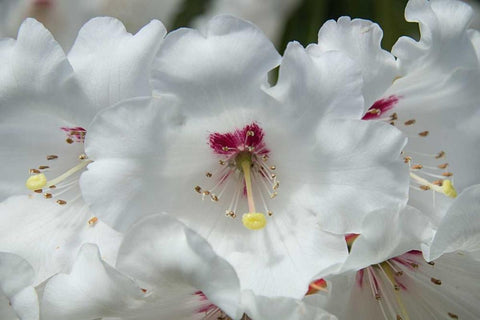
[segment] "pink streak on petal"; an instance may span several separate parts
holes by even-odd
[[[380,118],[383,114],[389,110],[390,110],[398,103],[399,99],[400,98],[394,95],[390,96],[376,101],[368,110],[365,114],[362,119],[365,120],[374,120]]]
[[[85,129],[81,127],[61,127],[60,129],[66,133],[68,138],[70,138],[74,140],[75,142],[79,142],[83,143],[85,139],[86,133],[87,133],[86,129]]]
[[[198,309],[197,308],[197,313],[205,313],[211,309],[213,308],[217,308],[215,305],[210,303],[211,304],[206,304],[206,305]],[[200,301],[208,301],[208,298],[200,291],[198,291],[193,294],[197,295],[200,299]]]
[[[359,287],[362,288],[363,284],[364,269],[359,270],[356,274],[356,282]]]

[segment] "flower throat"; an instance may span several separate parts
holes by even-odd
[[[245,198],[248,206],[248,213],[242,214],[242,222],[245,227],[251,230],[263,229],[267,222],[266,215],[272,216],[273,212],[269,210],[267,202],[276,197],[279,184],[275,171],[277,167],[268,164],[270,151],[264,141],[264,132],[255,122],[242,128],[226,133],[213,133],[209,135],[209,145],[215,155],[219,156],[218,167],[212,172],[206,172],[206,178],[213,181],[213,185],[210,189],[197,186],[193,189],[205,199],[208,195],[213,202],[220,202],[225,195],[231,200],[225,211],[226,216],[235,219],[240,198]],[[255,201],[261,202],[265,212],[257,212]]]

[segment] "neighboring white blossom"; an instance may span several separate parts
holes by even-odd
[[[151,93],[148,77],[151,61],[165,33],[163,25],[157,21],[151,23],[135,35],[128,34],[120,21],[110,18],[99,18],[91,21],[83,27],[74,46],[67,57],[59,45],[42,25],[33,19],[27,19],[20,28],[17,40],[5,39],[1,41],[0,53],[4,66],[0,71],[0,133],[4,139],[0,147],[1,168],[0,199],[5,201],[0,204],[0,250],[15,253],[28,261],[35,271],[35,286],[56,273],[67,270],[83,242],[91,242],[99,244],[106,260],[114,261],[121,235],[102,223],[90,210],[84,201],[78,183],[80,174],[92,160],[85,154],[84,143],[89,125],[97,112],[124,98]],[[25,194],[21,196],[6,198],[17,194]]]
[[[477,32],[468,29],[472,16],[471,7],[459,1],[447,0],[410,0],[407,5],[405,13],[407,20],[420,23],[421,38],[418,42],[408,37],[401,37],[392,49],[392,55],[380,48],[382,33],[377,25],[368,21],[343,17],[336,21],[329,21],[320,29],[318,47],[321,52],[340,51],[349,55],[361,67],[364,81],[363,93],[370,106],[365,112],[364,119],[382,121],[395,125],[409,137],[409,141],[403,153],[404,160],[410,167],[411,186],[409,204],[427,213],[437,224],[457,194],[456,188],[460,191],[480,180],[478,165],[480,135],[477,128],[480,123],[479,103],[480,99],[480,66],[478,52]]]
[[[374,224],[382,220],[377,217],[365,220],[365,224],[378,231],[371,237],[372,231],[350,239],[351,253],[346,265],[346,269],[353,268],[342,274],[328,278],[328,294],[321,293],[305,298],[305,303],[324,308],[342,319],[426,319],[430,318],[461,319],[475,319],[480,314],[478,282],[480,278],[480,261],[474,259],[467,251],[478,253],[480,249],[480,228],[477,217],[480,210],[480,186],[476,185],[465,190],[452,204],[437,230],[428,224],[427,217],[413,208],[400,212],[393,221],[388,215],[379,214],[385,218],[383,225]],[[412,229],[431,229],[418,238],[420,232]],[[393,251],[384,251],[389,247],[395,247]],[[423,247],[423,255],[419,249]]]

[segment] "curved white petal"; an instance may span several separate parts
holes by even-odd
[[[330,120],[321,124],[316,133],[317,140],[314,152],[318,164],[318,168],[312,177],[317,181],[311,182],[313,186],[301,200],[318,214],[321,227],[325,230],[336,233],[361,233],[361,224],[365,215],[374,210],[406,204],[408,187],[408,167],[399,159],[400,151],[407,141],[399,131],[386,124],[352,120]]]
[[[19,256],[8,252],[0,252],[0,301],[2,302],[0,306],[0,313],[2,319],[9,320],[17,319],[17,315],[21,320],[39,320],[39,307],[37,294],[32,286],[35,278],[35,273],[30,264]],[[3,299],[5,296],[6,300]]]
[[[428,252],[425,256],[430,260],[436,259],[444,253],[456,251],[476,251],[480,250],[480,222],[478,218],[478,214],[480,210],[480,185],[475,185],[464,190],[452,204],[441,221]]]
[[[170,100],[164,99],[139,98],[127,101],[99,113],[93,122],[86,141],[86,152],[97,161],[90,164],[87,171],[82,174],[80,181],[83,196],[94,212],[98,212],[100,218],[119,230],[124,231],[134,223],[140,217],[157,212],[159,195],[163,189],[169,187],[161,179],[166,156],[165,147],[156,147],[176,136],[168,137],[167,132],[182,120]],[[102,178],[98,179],[99,174]]]
[[[60,319],[82,320],[106,317],[123,317],[127,319],[132,316],[136,308],[143,306],[146,295],[135,282],[101,260],[98,248],[92,244],[85,244],[81,248],[77,258],[69,274],[58,274],[49,280],[44,290],[41,306],[42,318],[51,320]]]
[[[279,64],[280,57],[273,45],[260,30],[248,22],[229,16],[218,16],[210,21],[204,34],[192,29],[180,29],[168,34],[156,58],[152,73],[154,91],[158,94],[167,93],[182,96],[182,107],[190,113],[198,115],[212,115],[235,106],[247,108],[259,93],[260,88],[266,81],[268,72]]]
[[[99,221],[92,225],[87,222],[93,217],[91,213],[81,200],[61,206],[52,199],[41,199],[24,196],[17,196],[8,199],[0,204],[0,250],[15,253],[25,258],[32,266],[35,271],[35,285],[39,284],[54,274],[68,270],[81,245],[86,242],[96,243],[100,245],[104,258],[108,261],[114,262],[121,239],[121,235]]]
[[[68,55],[69,59],[82,87],[97,110],[107,107],[123,99],[139,96],[151,95],[151,87],[149,83],[150,71],[153,59],[166,33],[165,28],[161,22],[156,20],[151,22],[134,35],[127,32],[121,22],[113,18],[102,17],[93,19],[84,25],[80,31],[76,41]]]
[[[478,64],[478,60],[468,35],[466,31],[472,18],[473,13],[471,7],[460,1],[436,0],[437,1],[415,0],[410,0],[407,5],[405,12],[407,21],[418,22],[420,26],[421,38],[419,43],[408,37],[401,37],[397,42],[392,49],[392,53],[399,59],[401,67],[407,73],[414,69],[432,73],[428,69],[435,70],[442,68],[460,67],[467,68],[476,67]]]
[[[361,94],[362,83],[359,69],[348,56],[338,52],[321,53],[315,45],[311,45],[305,50],[299,43],[291,42],[287,47],[281,64],[278,83],[266,91],[283,103],[285,110],[282,110],[282,116],[295,122],[299,129],[313,128],[322,117],[334,117],[359,119],[363,113],[363,100]]]
[[[278,297],[273,297],[256,296],[251,291],[247,291],[242,294],[243,303],[249,306],[247,307],[246,314],[252,319],[277,320],[336,320],[337,318],[314,304],[306,303],[300,300],[295,300],[290,298]]]
[[[235,318],[239,317],[244,312],[239,310],[240,298],[240,289],[238,279],[232,267],[223,259],[215,254],[211,247],[204,239],[181,223],[165,214],[158,214],[147,217],[135,225],[126,233],[125,238],[120,250],[117,265],[120,270],[151,286],[152,290],[160,292],[169,292],[170,288],[174,291],[176,286],[190,288],[191,292],[201,291],[209,300],[228,314]]]
[[[412,207],[408,206],[401,210],[387,209],[371,212],[364,220],[362,226],[362,232],[354,242],[351,248],[350,254],[342,270],[357,270],[368,266],[372,264],[379,263],[388,259],[399,255],[410,250],[420,249],[422,243],[430,240],[433,235],[433,227],[429,222],[428,218],[420,211]]]
[[[323,24],[318,33],[318,44],[315,49],[324,52],[333,50],[338,51],[346,54],[357,63],[357,67],[361,68],[363,80],[363,86],[362,90],[365,100],[365,107],[370,107],[377,98],[383,94],[399,73],[394,56],[381,48],[381,40],[383,36],[383,31],[377,24],[367,20],[359,19],[352,19],[349,17],[341,17],[336,21],[330,20]]]
[[[0,73],[0,78],[2,85],[0,89],[0,95],[2,103],[2,115],[7,115],[14,112],[23,112],[25,116],[30,112],[50,113],[81,126],[86,126],[93,116],[95,110],[91,109],[73,76],[73,71],[64,52],[48,31],[40,23],[33,19],[27,19],[20,28],[16,41],[5,42],[1,49],[0,54],[5,64]],[[74,112],[80,110],[83,112]]]

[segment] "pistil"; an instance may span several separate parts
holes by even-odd
[[[244,214],[242,217],[242,221],[245,227],[251,230],[256,230],[263,229],[266,224],[266,218],[264,214],[256,212],[254,201],[252,185],[251,178],[251,171],[252,161],[250,153],[242,152],[237,156],[236,160],[237,166],[239,166],[244,174],[244,178],[246,189],[247,197],[249,212]]]
[[[90,163],[94,161],[90,160],[86,160],[79,163],[79,164],[68,170],[59,176],[51,180],[47,180],[45,174],[43,173],[36,174],[29,177],[26,182],[26,186],[28,189],[33,191],[41,189],[46,186],[54,186],[58,184],[79,171],[86,167]]]

